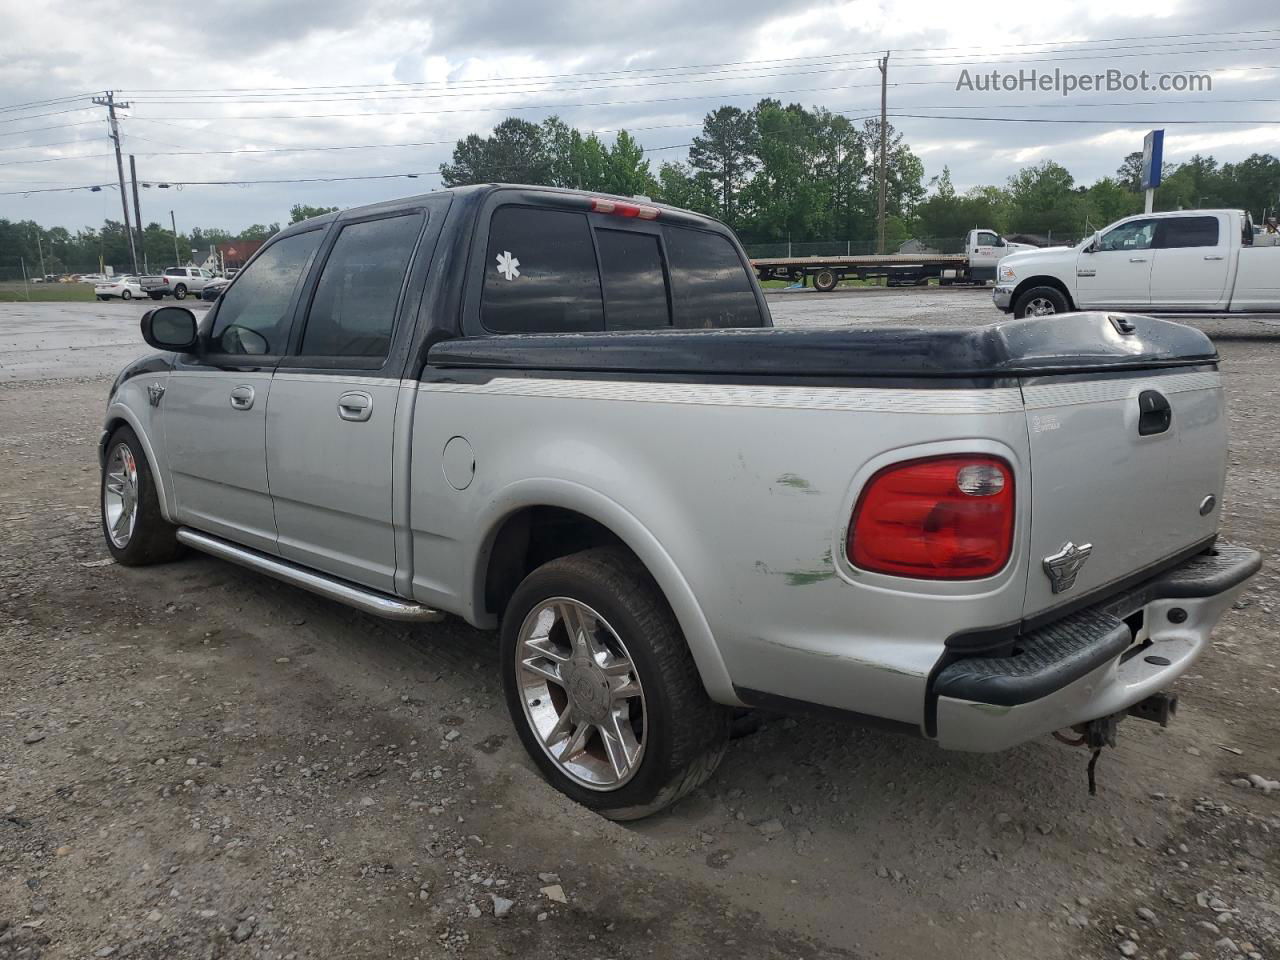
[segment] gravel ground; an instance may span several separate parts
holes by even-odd
[[[1270,564],[1220,626],[1215,647],[1180,685],[1180,716],[1167,731],[1131,720],[1099,765],[1099,796],[1087,795],[1084,754],[1046,739],[994,757],[944,754],[928,744],[809,718],[764,717],[760,732],[736,741],[716,777],[668,813],[633,825],[610,824],[567,802],[540,781],[511,732],[501,699],[494,637],[453,620],[422,628],[382,622],[203,556],[143,571],[110,564],[98,530],[95,446],[110,370],[142,350],[135,335],[139,304],[0,305],[0,758],[0,960],[46,958],[684,957],[803,958],[872,957],[1280,957],[1280,648],[1276,628],[1279,530],[1275,371],[1280,349],[1239,318],[1221,344],[1231,414],[1232,468],[1224,534],[1263,551]],[[932,322],[984,322],[998,318],[979,290],[771,296],[780,323],[927,318]]]

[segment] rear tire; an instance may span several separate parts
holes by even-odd
[[[815,289],[821,292],[828,292],[835,289],[838,284],[839,279],[833,270],[825,269],[814,274],[814,285]]]
[[[1013,315],[1017,318],[1053,315],[1070,312],[1071,307],[1065,295],[1055,287],[1042,286],[1029,289],[1017,298],[1014,306]]]
[[[112,557],[123,566],[140,566],[173,561],[183,554],[183,548],[176,538],[176,527],[166,521],[161,512],[152,471],[140,442],[131,427],[121,426],[109,437],[100,485],[100,503],[103,535]]]
[[[159,301],[163,299],[163,293],[153,292],[148,294],[152,300]]]
[[[686,641],[665,598],[643,565],[624,547],[595,548],[548,562],[531,573],[517,588],[506,609],[501,628],[503,682],[508,709],[524,747],[545,778],[564,795],[612,820],[637,820],[670,805],[707,780],[725,756],[733,711],[712,702],[703,688]]]
[[[183,300],[187,295],[187,288],[184,284],[179,284],[174,287],[173,295],[176,300]]]

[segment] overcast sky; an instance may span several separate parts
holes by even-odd
[[[1253,152],[1280,153],[1280,10],[1273,0],[1093,0],[976,5],[943,0],[862,0],[824,5],[798,0],[652,0],[630,3],[571,0],[254,0],[182,4],[99,0],[0,0],[0,107],[66,97],[78,99],[0,112],[0,192],[115,181],[115,166],[101,109],[87,106],[91,94],[111,87],[134,104],[121,123],[125,153],[136,154],[140,181],[250,180],[419,173],[418,179],[144,189],[143,219],[165,221],[174,209],[180,228],[286,222],[292,203],[348,206],[435,189],[454,140],[513,114],[536,122],[553,113],[607,138],[624,126],[651,152],[653,164],[684,157],[705,113],[724,102],[747,107],[765,95],[863,116],[879,110],[877,51],[891,49],[889,112],[1010,118],[1102,119],[1098,125],[894,118],[932,177],[949,165],[956,187],[1002,182],[1021,166],[1052,157],[1086,184],[1111,173],[1151,127],[1167,123],[1166,159],[1179,163],[1197,151],[1236,161]],[[1076,93],[956,91],[960,74],[1033,68],[1079,72],[1203,72],[1212,75],[1211,93]],[[119,191],[113,189],[0,196],[0,216],[74,228],[121,218]],[[199,152],[425,142],[429,145],[301,153],[275,152],[204,154]]]

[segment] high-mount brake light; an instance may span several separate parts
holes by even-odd
[[[992,576],[1006,566],[1012,551],[1015,514],[1014,472],[1002,458],[983,454],[936,456],[892,465],[875,473],[861,492],[850,523],[846,547],[849,560],[855,567],[872,572],[922,579],[947,580],[977,579]]]
[[[643,220],[656,220],[659,216],[660,211],[657,207],[601,198],[591,198],[590,207],[593,212]]]

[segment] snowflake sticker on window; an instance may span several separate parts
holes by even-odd
[[[520,276],[519,267],[520,261],[516,258],[508,251],[505,251],[496,257],[498,272],[504,276],[506,280],[510,281]]]

